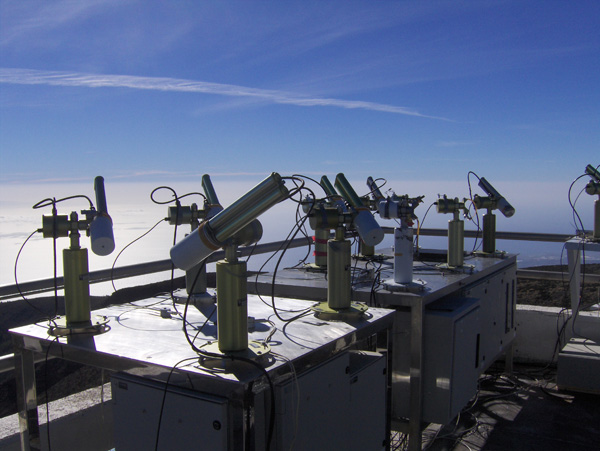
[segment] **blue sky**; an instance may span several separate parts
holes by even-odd
[[[272,171],[316,175],[343,172],[350,177],[393,177],[404,180],[463,180],[470,169],[490,180],[514,181],[533,180],[568,183],[581,174],[587,163],[598,164],[600,133],[600,3],[596,1],[426,1],[422,2],[290,1],[176,1],[166,2],[127,0],[51,1],[1,1],[0,6],[0,119],[1,183],[89,180],[100,173],[108,180],[153,180],[192,179],[203,173],[265,175]]]
[[[227,205],[271,172],[333,177],[344,172],[359,194],[367,193],[366,177],[385,178],[398,194],[427,195],[418,216],[440,195],[467,197],[467,174],[470,170],[489,180],[518,210],[513,218],[498,217],[498,230],[573,233],[574,221],[566,198],[569,186],[589,164],[600,165],[600,3],[596,1],[260,1],[154,1],[130,0],[42,1],[0,0],[0,245],[3,255],[0,279],[9,281],[16,253],[28,234],[41,224],[41,212],[30,207],[43,198],[86,194],[93,197],[93,177],[104,175],[118,250],[165,215],[165,209],[148,201],[151,188],[166,184],[181,193],[200,190],[200,175],[210,173],[222,203]],[[272,229],[270,237],[283,238],[293,223],[293,214],[264,220]],[[149,260],[167,258],[171,231],[165,224],[164,238],[152,241],[161,248],[146,256]],[[586,226],[591,227],[593,197],[582,194],[577,206]],[[37,265],[40,253],[50,254],[51,243],[40,240],[24,267]],[[431,213],[425,227],[444,227],[449,217]],[[576,197],[588,180],[584,177],[573,192]],[[78,205],[61,206],[61,215]],[[506,250],[523,252],[518,243]],[[36,271],[48,277],[50,268]]]

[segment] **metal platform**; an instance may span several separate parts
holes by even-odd
[[[374,279],[374,272],[380,268],[379,281],[393,278],[393,259],[387,258],[392,252],[383,250],[375,260],[354,259],[353,268],[352,300],[396,309],[396,316],[393,333],[394,348],[392,362],[392,422],[394,429],[409,432],[411,449],[421,449],[421,422],[446,422],[464,406],[458,403],[476,394],[476,377],[501,356],[506,355],[509,368],[512,363],[512,344],[516,335],[515,315],[516,303],[516,255],[503,254],[467,256],[461,268],[448,268],[438,262],[445,261],[443,252],[437,251],[436,260],[414,262],[413,279],[420,281],[416,290],[389,290]],[[323,301],[327,299],[327,272],[301,269],[287,269],[274,274],[260,274],[248,279],[248,289],[264,296],[280,296]],[[446,391],[451,392],[444,398],[455,404],[443,409],[447,414],[441,416],[428,407],[438,401],[424,402],[425,391],[439,383],[438,374],[434,374],[433,366],[439,367],[453,368],[454,378],[443,377]],[[433,330],[426,330],[427,318],[446,309],[438,303],[449,302],[456,304],[456,316],[445,322],[447,328],[442,333],[432,334]],[[450,352],[437,352],[434,340],[450,341]],[[472,313],[466,321],[460,305],[474,304]],[[451,359],[443,363],[431,361],[442,355]]]
[[[410,307],[416,304],[425,305],[484,279],[488,276],[516,264],[516,255],[508,254],[500,258],[494,257],[475,256],[466,258],[464,267],[453,269],[442,269],[439,263],[432,261],[415,261],[413,269],[414,279],[424,280],[425,284],[423,291],[392,291],[382,288],[373,293],[373,284],[372,271],[380,262],[381,266],[381,281],[393,277],[393,263],[390,257],[366,266],[367,260],[356,260],[353,278],[353,301],[390,306],[399,306]],[[327,273],[297,268],[278,271],[273,279],[273,273],[264,273],[248,279],[248,289],[264,296],[276,295],[274,296],[320,301],[327,300]],[[386,256],[389,252],[384,250],[381,255]]]
[[[350,379],[370,364],[349,354],[358,349],[375,350],[375,344],[389,343],[388,332],[393,322],[393,311],[370,307],[368,314],[355,321],[326,321],[316,318],[312,313],[290,322],[283,322],[275,315],[271,306],[251,294],[248,298],[248,313],[254,320],[249,340],[262,340],[273,334],[270,338],[272,353],[257,361],[267,373],[249,363],[235,359],[222,367],[202,365],[197,354],[189,345],[182,330],[182,319],[174,310],[170,300],[154,298],[131,304],[110,307],[92,313],[108,317],[110,331],[97,335],[84,334],[61,337],[50,336],[46,324],[29,325],[11,330],[17,362],[17,393],[23,449],[40,449],[34,362],[36,356],[53,356],[125,374],[125,378],[136,378],[159,389],[159,393],[182,390],[225,407],[217,408],[225,424],[219,430],[217,443],[225,444],[224,449],[263,449],[265,444],[271,416],[269,380],[276,389],[296,380],[296,386],[302,387],[303,376],[308,375],[318,367],[325,367],[335,361],[339,367],[340,358],[350,361],[342,367],[350,389]],[[187,316],[189,336],[197,346],[215,340],[217,326],[195,309],[189,309]],[[274,299],[281,316],[290,317],[310,306],[304,301],[289,299]],[[346,435],[350,438],[357,425],[348,420]],[[389,434],[389,420],[379,443]],[[276,429],[273,440],[280,440]],[[387,390],[387,375],[382,390]],[[385,422],[386,407],[381,408]],[[151,428],[156,434],[156,427],[152,423]],[[384,404],[388,396],[383,393]],[[209,428],[213,428],[212,419]]]

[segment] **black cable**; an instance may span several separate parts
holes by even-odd
[[[151,191],[150,196],[151,200],[158,205],[162,205],[170,203],[174,201],[176,205],[176,211],[175,224],[173,238],[173,247],[177,241],[177,233],[181,209],[181,204],[180,200],[188,196],[195,195],[199,195],[206,201],[206,196],[198,192],[192,192],[179,196],[173,188],[166,186],[160,186]],[[171,267],[171,296],[173,304],[173,308],[177,311],[176,305],[176,300],[174,295],[175,287],[174,289],[175,266],[172,262]],[[161,201],[156,200],[154,196],[160,190],[169,190],[172,194],[172,199]]]
[[[455,422],[454,428],[452,431],[439,435],[443,428],[438,430],[434,437],[430,440],[425,449],[427,449],[432,446],[434,441],[441,440],[450,440],[454,442],[449,449],[454,449],[459,442],[465,444],[465,438],[470,435],[475,433],[479,433],[479,427],[485,425],[472,410],[477,406],[479,414],[489,412],[495,401],[501,399],[518,395],[530,389],[534,385],[523,382],[518,378],[508,376],[501,374],[489,374],[489,372],[480,377],[478,381],[478,388],[475,396],[472,402],[461,410]],[[485,395],[481,393],[484,389],[483,385],[485,385],[485,391],[490,393]],[[466,415],[470,418],[465,419]]]
[[[475,173],[473,171],[469,171],[467,175],[467,179],[469,191],[469,199],[471,202],[471,206],[473,206],[475,210],[475,215],[476,221],[473,221],[473,218],[470,213],[470,206],[467,211],[469,215],[469,219],[475,224],[476,228],[476,234],[473,246],[472,252],[475,252],[476,250],[482,244],[476,245],[479,238],[479,234],[481,230],[479,216],[478,211],[474,203],[473,198],[472,189],[470,179],[470,175],[474,176],[479,180],[481,180],[479,176]]]
[[[198,348],[190,338],[187,331],[187,313],[190,302],[191,296],[189,294],[184,308],[183,321],[183,330],[185,338],[192,349],[201,356],[213,358],[236,360],[242,361],[257,367],[261,371],[262,371],[268,382],[270,388],[271,398],[271,408],[269,424],[267,447],[269,451],[274,431],[275,413],[275,390],[271,379],[266,369],[256,362],[252,360],[241,357],[224,354],[224,355],[209,353]],[[191,292],[197,281],[200,272],[199,270],[192,284]],[[201,264],[205,264],[206,260],[203,260]]]
[[[168,204],[174,201],[178,201],[188,196],[195,195],[199,195],[206,201],[206,197],[202,193],[196,192],[192,192],[184,194],[185,195],[178,196],[176,192],[173,188],[166,186],[159,186],[152,191],[150,195],[151,200],[155,203],[159,205],[163,205]],[[173,195],[173,198],[166,201],[157,201],[154,197],[155,193],[162,189],[170,190]]]
[[[252,365],[262,372],[269,384],[271,396],[271,409],[269,421],[269,426],[266,450],[270,449],[274,432],[275,416],[275,394],[273,382],[265,368],[257,362],[241,357],[228,354],[215,354],[204,351],[197,347],[188,334],[187,329],[187,316],[190,300],[189,295],[183,313],[183,331],[187,341],[190,346],[195,352],[201,356],[209,358],[228,359],[232,361],[237,360]],[[301,222],[296,224],[295,231],[292,236],[288,235],[288,239],[280,246],[280,250],[283,249],[282,253],[276,265],[274,274],[276,274],[277,269],[280,264],[284,254],[308,217],[307,214]],[[288,198],[300,204],[301,200],[297,201],[292,197],[305,189],[312,193],[312,191],[304,186],[304,181],[296,177],[287,177],[284,179],[291,179],[297,187],[288,194]],[[274,313],[283,321],[279,316],[274,306],[274,292],[272,293]],[[196,283],[198,274],[192,286]],[[295,183],[300,181],[300,185]]]
[[[313,241],[306,228],[306,221],[302,221],[302,216],[301,211],[302,205],[298,203],[296,210],[296,223],[292,229],[293,231],[295,226],[299,227],[302,234],[307,241],[307,251],[304,257],[301,259],[294,265],[287,269],[294,269],[299,267],[305,264],[311,252]],[[291,235],[291,231],[288,235],[287,240]],[[312,207],[311,209],[308,211],[312,211]]]
[[[186,323],[192,326],[192,324],[187,321],[187,309],[191,299],[191,293],[193,293],[198,280],[199,280],[200,275],[204,269],[206,265],[206,258],[199,263],[198,271],[196,273],[195,277],[190,286],[189,291],[185,305],[183,316],[176,307],[175,299],[172,290],[170,294],[173,302],[173,307],[176,313],[182,318],[184,325],[184,331]]]
[[[275,306],[275,281],[278,269],[284,255],[287,250],[304,223],[308,218],[308,214],[300,221],[302,222],[296,224],[295,229],[296,231],[290,237],[288,234],[288,239],[283,243],[285,244],[281,250],[282,251],[273,271],[272,281],[271,286],[271,306],[278,319],[283,322],[293,321],[299,317],[297,316],[289,319],[285,319],[279,315]]]
[[[248,262],[253,255],[256,250],[258,243],[258,239],[252,246],[250,253],[246,256],[246,262]]]
[[[111,275],[110,273],[111,283],[114,291],[117,291],[116,287],[115,287],[113,275],[117,260],[125,250],[139,240],[147,235],[157,227],[161,223],[165,220],[161,219],[153,226],[141,235],[133,240],[125,246],[123,248],[116,256],[111,267]]]
[[[208,322],[213,316],[217,311],[217,307],[215,304],[215,306],[210,314],[206,319],[202,325],[197,331],[196,334],[192,340],[193,341],[195,341],[198,336]]]
[[[365,195],[366,196],[368,196],[372,194],[377,190],[381,190],[387,183],[387,180],[384,178],[376,178],[378,179],[374,179],[373,182],[374,188]],[[383,183],[381,185],[377,185],[377,181],[378,183],[379,181],[383,181]]]
[[[572,315],[567,317],[559,329],[559,321],[562,315],[566,313],[568,309],[561,309],[557,316],[557,325],[556,323],[557,331],[557,338],[551,359],[547,366],[548,368],[554,361],[556,356],[557,356],[562,344],[564,344],[563,341],[564,334],[567,328],[567,325],[573,317]]]
[[[297,176],[282,177],[282,180],[290,180],[295,184],[295,189],[289,190],[288,195],[286,198],[298,203],[302,202],[302,199],[296,200],[292,197],[299,193],[304,189],[310,192],[315,199],[314,193],[309,188],[305,187],[305,183],[302,176]],[[301,182],[298,186],[297,182]]]
[[[472,175],[476,177],[480,182],[481,180],[481,179],[475,172],[471,171],[469,171],[467,175],[467,179],[469,191],[469,198],[472,199],[473,199],[471,184],[470,180],[470,176]]]
[[[380,263],[377,269],[374,268],[373,280],[369,296],[369,302],[371,306],[378,306],[376,295],[377,294],[376,289],[380,286],[381,282],[381,272],[384,265]]]
[[[94,209],[94,205],[88,196],[84,195],[73,195],[56,200],[55,198],[47,198],[35,204],[32,208],[35,209],[43,208],[52,205],[54,209],[57,204],[69,200],[79,198],[83,198],[87,200],[90,205],[90,209]]]
[[[585,267],[586,263],[585,252],[585,244],[581,242],[581,255],[580,259],[582,267],[582,277],[579,296],[578,308],[576,314],[578,314],[583,308],[583,311],[586,307],[581,308],[581,304],[583,301],[583,297],[585,282],[585,276],[586,272]],[[572,209],[574,222],[577,219],[579,222],[581,229],[581,233],[585,235],[585,229],[583,223],[579,214],[576,209],[576,204],[579,198],[585,189],[585,188],[580,191],[575,200],[575,202],[571,202],[571,190],[575,182],[584,175],[575,180],[569,189],[569,202]],[[573,324],[573,331],[574,329],[574,319]]]
[[[304,348],[315,349],[307,346],[307,342],[309,342],[308,337],[304,336],[300,337],[301,340],[303,340],[303,343],[298,342],[287,333],[287,328],[296,321],[302,318],[311,314],[311,310],[307,310],[300,315],[286,322],[281,330],[282,334],[291,342],[295,344]],[[318,342],[311,342],[311,344],[319,345]]]
[[[565,332],[567,325],[572,316],[567,318],[560,326],[560,319],[566,312],[570,308],[564,307],[566,308],[561,309],[557,315],[556,324],[556,330],[557,336],[551,359],[545,368],[550,367],[554,361],[562,342],[564,332]],[[568,283],[564,278],[562,279],[563,293],[563,298],[568,300],[568,286],[572,281],[573,274],[571,274]],[[563,245],[560,261],[562,268],[563,264],[562,261],[565,248],[565,245]],[[564,275],[564,271],[560,274]]]
[[[262,322],[267,323],[271,325],[271,330],[268,335],[263,339],[264,343],[268,343],[270,342],[272,337],[275,333],[277,330],[276,324],[271,320],[270,321],[270,317],[265,320],[257,320],[257,322]]]
[[[417,232],[416,236],[413,237],[413,243],[414,249],[415,249],[417,253],[419,249],[419,232],[421,227],[419,218],[417,216],[416,220],[417,224]]]
[[[57,253],[57,245],[58,233],[56,219],[57,221],[57,211],[56,204],[69,200],[83,198],[88,201],[91,210],[95,210],[94,206],[90,198],[85,195],[74,195],[59,199],[53,198],[47,198],[34,204],[32,208],[37,209],[43,208],[48,206],[52,206],[52,217],[53,225],[52,223],[53,243],[53,264],[54,286],[54,295],[55,309],[53,318],[58,315],[58,282]]]
[[[571,326],[573,334],[574,335],[580,336],[580,338],[587,338],[575,333],[575,323],[578,316],[581,311],[586,309],[588,307],[582,306],[583,300],[583,296],[585,285],[585,275],[586,271],[585,267],[586,263],[585,252],[585,245],[582,241],[578,250],[582,254],[577,256],[580,260],[582,267],[581,283],[579,293],[577,293],[577,309],[572,314],[573,320]],[[568,194],[568,198],[569,204],[572,210],[573,219],[576,232],[579,228],[582,239],[585,239],[585,228],[581,217],[576,209],[576,204],[579,198],[585,189],[584,187],[576,197],[574,203],[572,200],[572,190],[576,182],[587,175],[584,173],[574,180],[569,187]],[[570,274],[569,283],[571,283],[574,278],[580,275]]]
[[[417,243],[417,252],[419,248],[418,245],[420,235],[420,231],[431,208],[435,205],[436,205],[436,202],[432,202],[428,208],[427,209],[423,217],[418,226],[417,231],[417,235],[416,239]]]
[[[312,247],[312,239],[308,232],[306,228],[306,222],[304,221],[301,227],[301,231],[302,235],[306,238],[308,244],[307,247],[307,251],[304,257],[298,261],[295,265],[288,269],[293,269],[305,264],[307,260],[310,255]],[[302,217],[301,212],[302,205],[298,203],[296,210],[296,225],[300,222]]]
[[[166,381],[162,399],[161,406],[157,428],[157,433],[155,443],[155,450],[158,450],[159,439],[160,435],[160,430],[162,418],[166,396],[170,379],[176,367],[183,362],[189,360],[197,360],[197,357],[183,359],[174,365],[171,369]],[[188,337],[186,324],[187,322],[187,309],[192,295],[188,295],[188,296],[183,317],[183,330],[187,341],[190,342],[189,335]],[[191,292],[192,291],[198,279],[200,272],[199,270],[192,284]],[[205,259],[202,262],[203,266],[205,263]],[[195,347],[192,342],[192,348],[196,348]],[[173,296],[172,291],[170,296]],[[203,325],[200,330],[205,326]],[[208,321],[208,317],[205,323]]]
[[[267,305],[272,307],[277,317],[283,322],[288,321],[279,315],[274,304],[274,293],[275,281],[278,269],[285,254],[291,243],[302,228],[302,227],[308,218],[313,207],[311,206],[308,213],[299,221],[297,221],[288,234],[286,238],[282,242],[277,250],[271,254],[267,260],[262,265],[257,273],[255,280],[256,293],[260,300]],[[273,272],[271,297],[272,301],[269,305],[263,298],[259,292],[258,287],[258,278],[263,269],[274,256],[281,251],[281,253]],[[304,187],[303,189],[307,190],[314,196],[314,192],[308,188]],[[295,190],[294,194],[299,193],[301,190]],[[300,203],[294,199],[291,199],[295,202]]]
[[[320,182],[308,176],[300,174],[292,174],[292,176],[290,177],[295,178],[306,179],[313,182],[323,189],[323,188]]]
[[[43,311],[39,309],[30,302],[25,296],[22,291],[18,282],[17,271],[18,263],[20,255],[28,241],[31,239],[34,234],[39,232],[39,230],[36,230],[30,234],[23,243],[20,248],[18,252],[15,260],[14,269],[14,275],[15,285],[22,299],[32,308],[45,317],[46,317],[49,322],[52,318]]]
[[[171,369],[166,380],[163,392],[163,395],[160,408],[155,443],[155,451],[158,451],[159,440],[160,436],[160,432],[162,419],[168,387],[170,379],[175,369],[182,363],[189,360],[197,360],[197,357],[192,357],[190,358],[186,358],[181,360],[174,365]]]
[[[572,225],[575,225],[576,220],[575,218],[577,217],[579,221],[581,229],[580,234],[585,237],[585,228],[583,224],[583,222],[579,214],[576,209],[576,205],[579,200],[579,199],[585,190],[585,187],[580,190],[571,206],[572,210],[574,224]]]
[[[578,227],[582,234],[585,234],[585,231],[582,220],[576,210],[575,203],[583,191],[582,189],[574,204],[571,198],[571,192],[576,182],[582,178],[586,176],[586,174],[582,174],[573,181],[570,186],[568,190],[568,201],[570,206],[572,210],[574,225],[577,233]]]
[[[204,351],[197,347],[190,338],[187,331],[187,314],[190,298],[189,296],[185,306],[183,326],[184,335],[190,346],[197,354],[206,358],[227,359],[231,360],[232,362],[237,360],[254,366],[261,371],[266,378],[270,388],[271,407],[267,444],[266,450],[270,450],[271,443],[274,432],[275,412],[275,392],[273,383],[266,369],[259,364],[259,363],[249,359],[229,354],[217,354]]]
[[[187,332],[187,313],[189,305],[190,297],[189,295],[185,305],[183,319],[183,328],[184,334],[188,343],[195,352],[202,356],[210,358],[229,359],[232,361],[238,360],[254,366],[261,371],[266,378],[270,388],[271,396],[271,409],[269,421],[269,426],[267,442],[267,450],[270,449],[274,432],[275,412],[275,393],[273,383],[266,369],[257,362],[241,357],[228,354],[223,355],[210,353],[202,350],[196,346],[190,338]],[[280,245],[280,250],[283,249],[280,258],[277,262],[274,274],[275,275],[283,257],[290,244],[308,217],[307,214],[303,219],[300,224],[296,224],[295,231],[292,236],[288,235],[288,239],[282,243],[283,248]],[[300,204],[301,200],[297,201],[292,197],[305,189],[312,193],[312,191],[304,186],[304,181],[296,177],[287,177],[284,179],[291,179],[296,185],[296,189],[291,191],[288,195],[288,198]],[[274,291],[272,294],[273,304],[272,304],[275,314],[283,321],[287,321],[280,317],[274,305]],[[304,313],[291,320],[306,314],[306,310]],[[300,181],[300,186],[295,183]]]

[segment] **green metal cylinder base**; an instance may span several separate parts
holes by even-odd
[[[410,282],[406,283],[397,283],[393,278],[383,281],[383,287],[387,290],[393,292],[407,292],[416,293],[424,291],[426,287],[427,282],[423,280],[419,279],[414,279]]]
[[[459,267],[463,265],[464,261],[464,222],[461,220],[451,220],[448,224],[448,249],[447,262],[449,267]]]
[[[87,249],[84,248],[80,249],[63,249],[63,256],[64,285],[65,313],[66,321],[68,326],[83,326],[91,324],[89,285],[88,275],[89,271],[88,266],[88,256]]]
[[[358,319],[364,315],[368,308],[365,304],[353,302],[349,303],[348,307],[339,309],[331,308],[326,302],[322,302],[310,308],[315,312],[315,316],[326,321],[345,321]]]
[[[93,317],[89,324],[71,325],[67,324],[66,318],[58,318],[54,319],[48,330],[48,334],[52,336],[59,337],[74,335],[82,335],[86,334],[91,335],[97,335],[105,333],[110,330],[110,326],[108,325],[109,319],[105,316],[98,315]]]
[[[328,305],[331,309],[340,309],[349,308],[351,304],[351,241],[345,240],[329,240],[327,260],[328,273],[327,277],[328,283],[327,301]]]
[[[483,245],[482,249],[484,253],[494,253],[496,250],[496,219],[495,215],[491,213],[488,213],[483,216]]]
[[[442,271],[447,271],[453,273],[457,273],[470,274],[474,272],[475,267],[474,265],[470,265],[452,266],[446,263],[436,265],[436,269],[437,268]],[[489,257],[493,254],[481,254]]]
[[[216,267],[217,311],[217,331],[218,345],[221,352],[230,352],[243,351],[248,348],[247,313],[247,278],[246,261],[231,262],[224,260],[217,262]]]
[[[599,199],[595,201],[594,206],[594,222],[593,239],[597,241],[600,241],[600,199]]]
[[[307,271],[308,272],[322,273],[326,273],[327,271],[327,267],[325,266],[318,266],[314,263],[308,263],[303,266],[303,269]]]
[[[254,341],[248,341],[248,347],[240,351],[224,351],[220,349],[219,342],[208,342],[199,347],[205,353],[200,355],[200,364],[206,368],[228,370],[235,362],[235,357],[257,361],[261,360],[269,355],[271,351],[270,346],[264,342]],[[233,359],[227,358],[228,357],[233,357]]]

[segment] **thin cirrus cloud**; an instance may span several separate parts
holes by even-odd
[[[110,88],[124,88],[159,91],[184,92],[248,98],[270,103],[310,107],[316,106],[349,109],[358,109],[448,121],[450,119],[423,114],[410,108],[372,102],[305,96],[283,91],[253,88],[243,86],[163,77],[150,77],[119,75],[110,75],[22,69],[4,68],[0,70],[0,83],[13,84],[62,86],[67,87]]]

